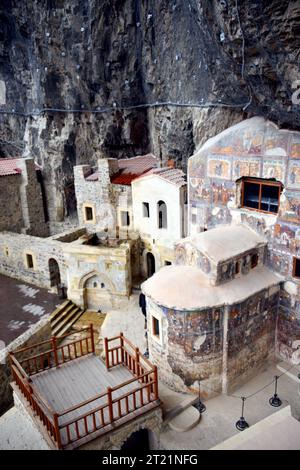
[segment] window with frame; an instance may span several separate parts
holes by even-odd
[[[94,215],[93,208],[89,206],[86,206],[85,209],[85,217],[86,221],[92,221],[94,219]]]
[[[152,316],[152,330],[153,336],[154,336],[158,338],[160,337],[160,328],[159,321],[156,317]]]
[[[300,258],[293,257],[293,277],[298,278],[300,279]]]
[[[150,217],[150,210],[149,203],[145,202],[143,202],[142,205],[143,213],[143,217],[148,218]]]
[[[121,225],[124,226],[129,226],[130,224],[130,219],[129,212],[127,211],[121,211]]]
[[[32,269],[34,267],[33,256],[31,254],[27,253],[26,254],[26,262],[27,268]]]
[[[270,213],[277,213],[279,208],[280,195],[283,187],[282,183],[274,181],[260,179],[250,178],[244,178],[242,184],[242,207]]]

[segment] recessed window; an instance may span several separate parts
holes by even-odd
[[[149,203],[145,202],[143,202],[142,205],[143,213],[143,217],[148,218],[150,217],[150,210]]]
[[[167,227],[167,207],[165,202],[164,201],[160,201],[157,203],[158,209],[158,228],[160,229],[164,228],[165,230]]]
[[[97,282],[94,282],[93,285],[94,288],[97,288],[98,285]]]
[[[101,288],[105,288],[105,284],[103,283],[101,283]]]
[[[238,260],[235,264],[235,274],[238,274],[240,271],[240,264]]]
[[[88,221],[92,221],[94,218],[93,208],[88,206],[86,206],[85,209],[85,220]]]
[[[27,268],[32,269],[34,266],[33,260],[33,256],[32,255],[27,253],[26,256],[26,262]]]
[[[129,212],[127,211],[121,211],[121,225],[124,226],[129,226],[130,224],[130,219]]]
[[[165,266],[172,265],[172,263],[170,261],[166,260],[164,262]]]
[[[152,318],[152,331],[154,337],[155,335],[158,339],[160,335],[159,320],[157,318],[153,317]]]
[[[244,207],[270,213],[276,213],[278,212],[280,196],[282,188],[282,183],[268,180],[263,180],[247,178],[243,180],[242,189],[242,207]]]
[[[293,277],[300,278],[300,258],[298,258],[294,257],[293,260]]]
[[[253,254],[251,257],[251,268],[255,268],[257,266],[258,262],[258,256],[257,254]]]

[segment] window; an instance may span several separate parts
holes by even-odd
[[[85,209],[85,220],[88,221],[92,221],[94,218],[93,208],[89,206],[86,206]]]
[[[145,202],[142,203],[143,213],[143,217],[148,218],[150,217],[150,210],[149,203]]]
[[[293,260],[293,277],[300,278],[300,258],[298,258],[294,257]]]
[[[245,207],[265,212],[276,213],[278,212],[279,205],[279,201],[282,188],[282,184],[279,182],[250,178],[246,178],[243,180],[242,191],[242,207]]]
[[[97,288],[98,285],[97,282],[94,282],[93,285],[94,288]]]
[[[127,211],[121,211],[121,225],[124,226],[129,226],[130,224],[130,219],[129,212]]]
[[[5,247],[4,252],[6,257],[10,256],[9,255],[9,248],[7,247]]]
[[[258,256],[257,254],[253,254],[251,257],[251,268],[253,268],[257,266],[258,262]]]
[[[103,283],[101,283],[101,287],[102,289],[105,288],[105,284]]]
[[[167,207],[164,201],[160,201],[157,203],[158,209],[158,229],[167,228]]]
[[[26,256],[26,260],[27,268],[32,269],[34,266],[33,260],[33,256],[32,255],[27,253]]]
[[[154,337],[155,335],[158,339],[160,335],[159,320],[157,318],[153,317],[152,318],[152,331]]]
[[[166,260],[164,262],[165,267],[166,266],[173,264],[169,261],[167,260]]]
[[[240,271],[240,264],[238,260],[235,264],[235,274],[238,274]]]

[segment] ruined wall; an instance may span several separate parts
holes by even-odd
[[[0,231],[9,230],[15,232],[20,232],[23,225],[22,210],[21,206],[20,191],[20,183],[21,175],[8,175],[0,177],[0,198],[1,202],[0,207]]]
[[[189,229],[192,234],[217,225],[242,222],[267,238],[268,246],[266,263],[272,269],[285,277],[287,281],[284,285],[279,306],[277,350],[284,359],[296,360],[300,336],[300,283],[293,275],[293,256],[299,256],[300,252],[300,179],[299,175],[300,155],[300,133],[280,130],[272,123],[266,121],[262,118],[253,118],[223,132],[206,143],[189,161]],[[279,214],[268,214],[240,207],[241,203],[240,185],[235,181],[242,176],[251,176],[265,178],[275,178],[283,183],[284,189],[280,198]]]
[[[63,244],[50,238],[40,238],[21,234],[17,234],[10,232],[0,232],[0,272],[5,275],[36,285],[40,287],[49,288],[50,284],[49,259],[54,258],[57,262],[60,269],[61,281],[67,283],[65,258],[63,252]],[[33,268],[28,268],[26,264],[26,252],[32,255],[34,264]]]

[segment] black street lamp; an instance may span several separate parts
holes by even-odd
[[[200,414],[206,411],[206,406],[202,402],[200,396],[200,380],[198,380],[198,401],[196,405],[196,407],[200,413]]]
[[[242,431],[249,427],[249,425],[246,421],[244,417],[244,406],[246,399],[245,397],[241,397],[242,401],[242,411],[240,419],[236,422],[236,428],[241,431]]]
[[[282,402],[280,398],[278,397],[277,392],[277,382],[279,377],[276,374],[275,379],[275,390],[274,394],[269,400],[270,405],[274,407],[280,407],[282,404]]]

